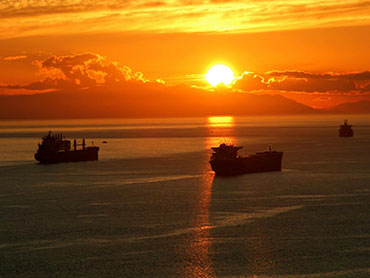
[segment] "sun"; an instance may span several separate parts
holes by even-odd
[[[215,65],[210,68],[207,73],[205,77],[205,78],[212,86],[216,86],[222,83],[225,85],[229,85],[234,79],[234,74],[233,72],[228,66],[219,64],[220,65]]]

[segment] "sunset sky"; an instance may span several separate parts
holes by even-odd
[[[370,2],[350,0],[334,1],[303,0],[271,1],[258,0],[244,1],[209,0],[136,1],[46,0],[12,1],[0,1],[0,94],[8,95],[49,93],[55,91],[97,90],[112,91],[129,90],[127,84],[134,83],[144,90],[155,87],[158,94],[166,94],[176,87],[205,90],[212,94],[215,90],[204,78],[209,68],[216,64],[224,64],[232,69],[236,78],[227,90],[234,92],[260,95],[269,94],[278,94],[315,108],[329,108],[341,103],[370,100]]]

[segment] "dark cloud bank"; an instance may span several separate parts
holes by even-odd
[[[64,118],[87,117],[158,117],[181,116],[234,115],[273,114],[294,114],[315,113],[319,111],[279,95],[258,95],[249,92],[265,90],[278,91],[328,92],[332,91],[346,93],[353,92],[367,94],[370,87],[370,72],[365,72],[339,75],[329,74],[315,74],[291,71],[287,72],[271,72],[261,75],[246,72],[234,85],[234,89],[226,88],[218,88],[213,92],[183,85],[175,86],[168,86],[160,82],[153,82],[146,80],[141,72],[135,72],[127,66],[122,66],[117,63],[111,62],[99,55],[91,53],[85,53],[72,56],[51,56],[42,61],[34,61],[44,78],[42,80],[25,85],[4,85],[0,88],[8,90],[25,90],[39,93],[32,95],[6,95],[0,96],[0,118]],[[363,112],[370,112],[370,104],[361,104],[368,110]]]

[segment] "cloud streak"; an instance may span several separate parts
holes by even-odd
[[[25,59],[28,57],[25,55],[21,55],[17,56],[12,56],[4,57],[3,60],[6,61],[13,61],[18,60]]]
[[[129,0],[125,1],[115,0],[106,1],[78,0],[62,0],[26,1],[9,0],[0,2],[0,37],[8,37],[34,35],[42,35],[55,33],[62,34],[71,34],[85,32],[122,32],[127,31],[176,32],[218,32],[222,31],[241,32],[248,32],[323,27],[358,25],[370,24],[370,1],[344,0],[337,0],[321,1],[317,0],[287,1],[224,1],[220,0],[208,1],[191,1],[179,0],[165,1]]]
[[[353,73],[336,74],[332,73],[317,74],[313,73],[298,71],[273,71],[262,74],[248,73],[244,73],[239,80],[236,81],[234,87],[243,91],[269,90],[276,91],[300,92],[311,93],[315,92],[320,93],[332,92],[343,93],[350,93],[354,92],[365,93],[370,93],[370,71],[366,71]]]

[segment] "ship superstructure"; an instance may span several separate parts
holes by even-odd
[[[247,173],[265,172],[272,171],[281,171],[281,164],[282,160],[283,152],[272,151],[271,145],[269,146],[269,150],[264,152],[258,152],[253,155],[239,156],[238,152],[242,147],[235,146],[231,144],[230,145],[223,143],[216,147],[212,147],[213,152],[211,156],[210,162],[212,170],[218,175],[225,176],[246,174]]]
[[[47,164],[48,163],[70,162],[85,161],[98,160],[98,155],[99,147],[95,146],[87,147],[84,138],[81,144],[76,143],[78,142],[74,138],[73,149],[71,149],[71,140],[65,140],[62,134],[52,134],[50,131],[47,135],[42,138],[42,143],[38,145],[38,149],[34,156],[37,161]],[[81,146],[81,149],[78,149],[77,146]]]
[[[351,137],[353,136],[353,132],[352,125],[349,125],[347,122],[347,120],[344,120],[344,124],[342,125],[340,125],[339,132],[339,136],[342,137]]]

